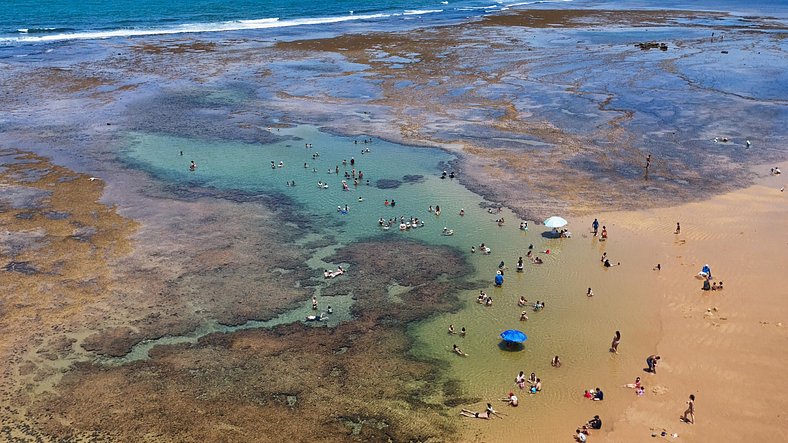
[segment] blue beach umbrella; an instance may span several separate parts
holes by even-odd
[[[517,343],[521,343],[527,340],[527,336],[522,332],[518,330],[507,330],[499,334],[504,341]]]

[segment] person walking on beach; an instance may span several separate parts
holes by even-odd
[[[598,219],[595,218],[593,222],[592,221],[593,235],[596,236],[598,232],[599,224]]]
[[[695,420],[694,413],[694,404],[695,398],[694,394],[691,394],[687,402],[687,408],[684,413],[682,417],[683,421],[690,424],[694,424]]]
[[[658,355],[650,355],[646,360],[648,367],[647,372],[651,373],[656,374],[656,368],[658,361],[662,358]]]
[[[617,349],[619,345],[621,339],[621,335],[619,330],[615,331],[614,339],[613,340],[610,348],[610,352],[618,354],[617,353]]]
[[[677,221],[676,229],[674,233],[676,234],[680,234],[680,229],[681,231],[680,225],[679,221],[678,223]]]

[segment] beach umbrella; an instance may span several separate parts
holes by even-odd
[[[552,216],[544,221],[544,225],[550,228],[560,228],[568,224],[568,223],[564,218],[556,216]]]
[[[507,330],[499,334],[504,341],[517,343],[521,343],[527,340],[527,336],[522,332],[518,330]]]

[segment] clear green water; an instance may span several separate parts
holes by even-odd
[[[447,362],[450,375],[463,381],[468,394],[494,400],[515,388],[513,380],[518,371],[536,372],[545,382],[545,392],[525,399],[527,407],[515,411],[539,419],[525,431],[504,427],[492,432],[509,439],[524,435],[549,440],[550,431],[560,424],[569,409],[579,416],[596,413],[582,398],[582,389],[601,384],[608,389],[608,397],[616,395],[613,384],[620,385],[633,378],[641,355],[634,353],[612,357],[606,350],[616,328],[624,331],[625,343],[646,343],[653,346],[657,320],[637,313],[651,310],[651,303],[628,291],[641,283],[621,268],[603,269],[598,258],[605,249],[615,259],[615,245],[601,244],[588,236],[585,226],[570,226],[576,233],[573,239],[552,239],[542,235],[546,229],[531,222],[528,232],[519,230],[519,220],[508,209],[492,215],[478,205],[484,200],[455,181],[440,178],[440,163],[453,160],[452,154],[437,149],[408,147],[375,139],[367,145],[357,139],[324,133],[309,125],[280,130],[279,134],[292,138],[284,142],[267,145],[185,139],[140,133],[129,134],[127,161],[169,182],[189,182],[231,191],[284,194],[300,205],[300,213],[318,219],[323,230],[313,235],[332,235],[340,246],[373,236],[412,238],[431,244],[453,246],[465,251],[475,270],[471,278],[489,282],[485,290],[495,300],[491,308],[475,303],[479,291],[467,291],[459,295],[467,303],[459,312],[435,317],[410,328],[416,340],[413,354]],[[512,328],[523,330],[530,337],[521,352],[512,352],[499,348],[499,332]],[[425,227],[402,233],[396,226],[385,232],[378,226],[378,217],[387,219],[402,216],[424,219]],[[528,309],[529,321],[520,323],[517,300],[523,294],[529,301],[546,300],[547,308],[540,313]],[[402,184],[398,189],[377,189],[373,184],[379,179],[401,179],[406,174],[425,176],[422,182]],[[350,158],[355,158],[355,168],[365,173],[361,185],[342,191],[343,171],[351,171]],[[525,273],[514,272],[518,256],[525,256],[530,243],[546,263],[536,266],[526,261]],[[493,288],[494,273],[502,259],[508,268],[502,288]],[[491,255],[470,254],[470,247],[484,242],[492,249]],[[469,329],[468,337],[450,336],[447,331],[448,324]],[[300,320],[307,306],[270,324]],[[566,363],[559,371],[551,368],[548,361],[558,353]],[[463,358],[449,352],[455,342],[471,356]],[[319,270],[325,266],[319,254],[306,264]],[[428,212],[429,205],[442,207],[440,217]],[[588,285],[598,294],[592,300],[584,296]],[[453,236],[440,235],[445,226],[455,231]],[[337,213],[337,206],[349,206],[348,214]],[[199,168],[191,173],[187,167],[193,159]],[[318,189],[317,181],[328,182],[329,189]],[[385,199],[397,201],[394,208],[383,205]],[[271,162],[284,162],[284,167],[271,169]],[[507,220],[503,227],[494,222],[499,216]],[[271,325],[250,323],[242,327],[266,327]],[[390,288],[393,297],[406,288]],[[311,156],[317,151],[320,155],[316,161]],[[372,152],[360,153],[367,146]],[[332,173],[339,166],[340,175]],[[540,252],[550,248],[550,255]]]

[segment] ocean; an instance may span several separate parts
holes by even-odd
[[[498,11],[516,5],[547,3],[543,1],[526,2],[481,0],[443,1],[439,0],[381,0],[373,2],[354,0],[339,0],[312,2],[285,0],[128,0],[108,1],[12,0],[0,12],[0,41],[5,44],[150,35],[159,35],[201,32],[233,31],[316,25],[358,21],[372,21],[393,18],[403,19],[429,15],[467,17],[469,12],[481,13]],[[560,3],[568,0],[556,0]]]
[[[762,12],[785,16],[787,8],[785,0],[761,0],[744,4],[736,1],[699,1],[693,2],[678,0],[658,2],[644,1],[544,0],[540,1],[494,0],[379,0],[374,2],[355,0],[338,0],[311,2],[287,0],[95,0],[80,1],[68,0],[8,0],[0,10],[0,44],[7,45],[86,39],[251,30],[304,26],[315,27],[345,22],[390,23],[393,19],[412,24],[414,20],[462,20],[514,8],[545,7],[642,8],[664,8],[739,11],[743,13]]]

